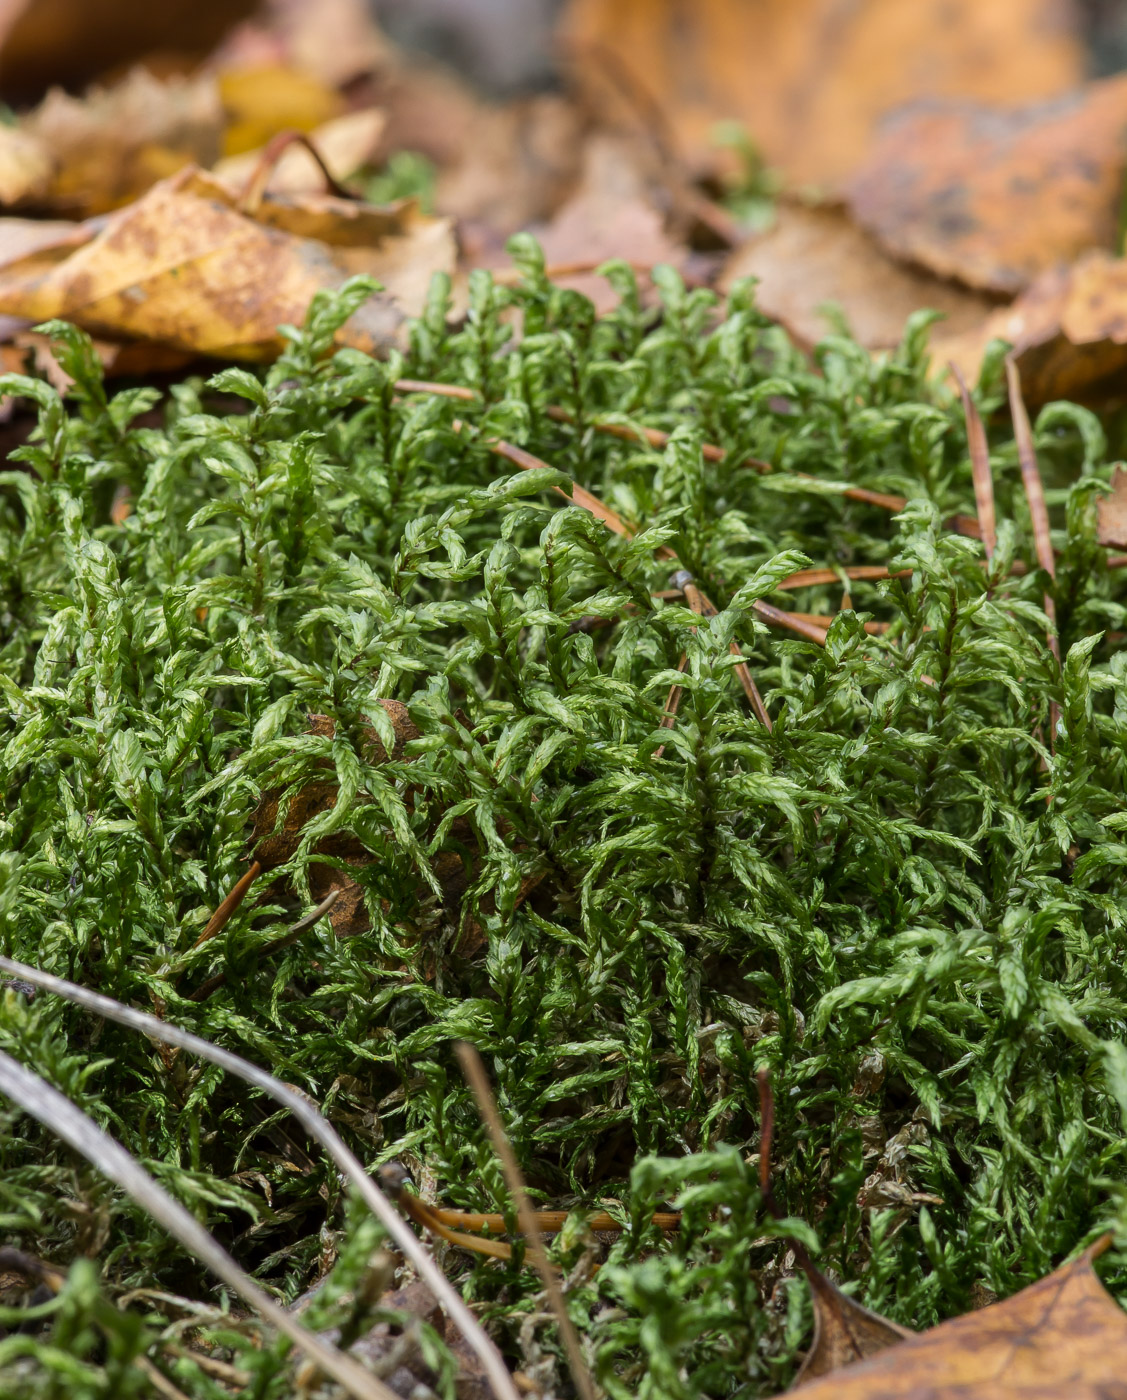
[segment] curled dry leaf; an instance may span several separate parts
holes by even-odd
[[[312,207],[264,200],[253,218],[239,209],[229,190],[207,173],[189,166],[93,229],[90,241],[66,258],[44,267],[41,259],[0,268],[0,313],[38,320],[61,316],[99,336],[153,341],[189,352],[247,360],[268,360],[281,350],[278,324],[301,322],[314,292],[341,284],[351,273],[363,271],[378,277],[388,289],[365,302],[338,335],[342,342],[373,353],[385,351],[400,335],[406,310],[417,309],[418,292],[433,271],[453,266],[453,241],[445,221],[428,220],[408,205],[382,211],[341,201]],[[287,230],[303,220],[340,240],[336,245]],[[361,234],[379,238],[375,245],[360,244]]]
[[[840,306],[854,334],[870,350],[894,346],[900,341],[907,316],[922,306],[943,312],[951,332],[964,333],[978,324],[994,309],[992,300],[891,258],[869,234],[855,225],[840,206],[814,206],[781,201],[773,228],[747,241],[730,255],[721,277],[720,288],[726,292],[740,277],[753,276],[760,280],[755,294],[758,307],[783,325],[793,337],[810,347],[828,332],[822,308],[832,302]]]
[[[802,1387],[803,1400],[902,1400],[925,1394],[932,1400],[1004,1400],[1008,1397],[1067,1397],[1071,1400],[1101,1400],[1122,1391],[1127,1358],[1127,1316],[1102,1286],[1091,1263],[1112,1242],[1106,1236],[1073,1261],[1007,1300],[953,1319],[857,1365]]]
[[[844,1293],[813,1265],[804,1269],[810,1287],[814,1313],[814,1335],[811,1347],[794,1383],[799,1386],[883,1351],[915,1334],[867,1309]]]
[[[727,118],[741,121],[768,161],[797,181],[835,186],[857,166],[870,146],[876,123],[894,107],[924,96],[964,96],[997,103],[1043,99],[1068,91],[1083,79],[1083,55],[1066,6],[1037,0],[913,0],[859,0],[844,6],[837,0],[719,0],[687,6],[680,0],[570,0],[565,25],[578,81],[601,110],[619,114],[623,108],[623,73],[659,101],[687,156],[710,162],[713,124]]]
[[[976,377],[987,345],[996,337],[1012,344],[1026,402],[1040,404],[1059,398],[1092,399],[1117,386],[1112,383],[1127,365],[1127,261],[1102,250],[1090,250],[1069,267],[1055,268],[1042,275],[1009,306],[995,311],[976,329],[951,336],[938,335],[932,345],[936,355],[955,362],[969,380]]]
[[[374,107],[334,118],[311,133],[311,139],[331,176],[339,182],[345,181],[364,166],[374,161],[386,123],[385,115]],[[293,145],[284,152],[269,175],[265,193],[272,195],[302,195],[321,192],[325,184],[324,175],[309,151],[300,145]],[[226,158],[214,166],[212,173],[230,187],[235,195],[241,194],[255,174],[263,151],[259,149]]]
[[[1124,164],[1123,131],[1127,121],[1127,74],[1092,83],[1078,93],[1047,103],[1008,110],[966,102],[922,103],[886,122],[870,156],[848,186],[853,215],[895,254],[915,261],[936,273],[988,291],[1013,295],[1038,274],[1093,247],[1112,247]]]

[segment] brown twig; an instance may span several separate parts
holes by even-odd
[[[477,1213],[437,1207],[429,1207],[445,1226],[502,1234],[509,1229],[501,1213]],[[542,1234],[556,1234],[562,1229],[571,1212],[563,1210],[541,1210],[535,1212],[537,1224]],[[622,1231],[624,1224],[605,1212],[597,1212],[584,1221],[588,1228],[597,1233],[608,1233]],[[653,1224],[667,1232],[679,1229],[681,1218],[680,1212],[655,1212],[651,1218]]]
[[[408,1174],[398,1163],[389,1163],[379,1169],[380,1185],[409,1218],[446,1241],[473,1252],[507,1260],[512,1258],[511,1246],[502,1241],[484,1240],[477,1234],[463,1233],[468,1231],[504,1234],[510,1229],[503,1214],[462,1211],[429,1204],[407,1189]],[[543,1210],[534,1212],[538,1227],[542,1234],[556,1234],[562,1229],[571,1212],[563,1210]],[[587,1227],[597,1233],[610,1233],[622,1230],[624,1224],[605,1212],[598,1212],[586,1219]],[[680,1212],[655,1212],[651,1218],[654,1225],[666,1232],[676,1231],[680,1225]]]
[[[835,615],[797,611],[793,611],[790,615],[795,618],[808,622],[815,626],[828,630],[834,620]],[[889,622],[875,621],[868,621],[863,624],[865,632],[870,635],[882,635],[889,630],[890,626]],[[850,601],[844,603],[839,611],[852,611],[852,605]]]
[[[617,514],[597,498],[573,482],[571,494],[558,485],[552,488],[568,502],[586,510],[613,532],[625,538],[633,538],[634,532]],[[741,658],[734,670],[757,716],[769,731],[772,727],[766,707],[737,644],[733,641],[730,645],[731,654]],[[483,446],[526,470],[545,469],[550,465],[524,449],[499,439],[483,439]],[[783,626],[791,626],[790,614],[757,601],[753,607]],[[668,546],[662,545],[655,552],[659,559],[675,561],[678,556]],[[703,593],[701,597],[706,608],[711,609],[705,616],[714,615],[717,609]],[[467,425],[456,419],[451,423],[455,431],[460,432]],[[807,625],[796,621],[791,630],[800,630]]]
[[[683,691],[683,686],[673,683],[670,688],[662,718],[659,727],[665,729],[672,729],[675,721]],[[683,674],[687,665],[687,653],[682,653],[677,668],[678,672]],[[660,759],[664,754],[665,744],[663,743],[654,752],[653,757],[655,761]]]
[[[291,945],[305,931],[316,923],[329,912],[340,896],[342,890],[337,886],[317,907],[294,924],[282,935],[257,950],[256,957],[261,962]],[[221,971],[207,980],[190,995],[189,999],[198,1002],[205,1000],[227,983],[227,971]]]
[[[306,134],[289,128],[275,134],[262,150],[257,163],[248,178],[237,203],[240,213],[252,215],[257,211],[265,195],[269,180],[282,156],[294,144],[303,146],[314,159],[325,179],[328,191],[339,198],[355,200],[356,195],[338,182],[328,168],[321,154]]]
[[[802,570],[785,578],[774,586],[781,591],[838,582],[842,573],[850,580],[876,581],[892,578],[901,579],[910,578],[912,573],[910,569],[891,572],[884,566],[864,565],[854,566],[839,570],[829,568]]]
[[[959,368],[952,361],[950,369],[958,385],[963,404],[979,527],[987,561],[991,561],[996,545],[996,525],[994,496],[988,446],[983,422]]]
[[[673,576],[671,583],[679,586],[679,590],[694,613],[700,616],[704,614],[704,600],[700,590],[695,587],[688,571],[681,571]],[[674,683],[670,688],[662,721],[659,727],[669,729],[673,727],[683,692],[683,686]],[[682,653],[677,670],[683,674],[687,664],[687,653]],[[665,745],[663,744],[654,751],[653,759],[658,760],[663,756]],[[691,631],[696,632],[695,626]]]
[[[759,601],[755,604],[755,611],[766,621],[787,628],[803,638],[824,647],[828,630],[803,619],[800,615],[777,608],[770,604]]]
[[[480,1055],[474,1047],[463,1041],[457,1044],[456,1051],[464,1074],[470,1086],[502,1167],[528,1247],[528,1253],[541,1277],[548,1299],[556,1318],[574,1382],[583,1400],[597,1400],[597,1391],[583,1354],[578,1334],[570,1318],[557,1275],[546,1254],[536,1217],[531,1207],[519,1167],[503,1126]]]
[[[1029,507],[1036,555],[1040,567],[1055,581],[1055,558],[1051,538],[1049,517],[1030,424],[1022,393],[1018,367],[1012,355],[1006,355],[1006,367],[1011,413],[1026,497]],[[1054,597],[1048,590],[1043,596],[1044,610],[1049,620],[1048,645],[1058,664],[1061,658]],[[1055,737],[1060,711],[1058,703],[1054,700],[1050,702],[1050,749],[1055,752]]]
[[[253,882],[263,870],[260,864],[256,859],[216,909],[193,946],[197,948],[220,933],[243,902]]]

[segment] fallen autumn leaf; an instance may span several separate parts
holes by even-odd
[[[854,1366],[800,1387],[804,1400],[923,1400],[1004,1400],[1009,1397],[1037,1400],[1068,1396],[1068,1400],[1104,1400],[1124,1394],[1123,1376],[1127,1367],[1127,1316],[1099,1281],[1091,1262],[1112,1243],[1106,1235],[1073,1261],[1010,1298],[946,1322]]]
[[[189,352],[249,360],[270,359],[281,346],[277,325],[300,321],[312,295],[361,271],[378,278],[387,290],[370,298],[341,330],[341,342],[379,353],[395,343],[407,311],[417,311],[431,273],[452,268],[455,248],[447,222],[424,217],[408,204],[381,209],[330,199],[316,203],[262,201],[252,217],[241,210],[227,187],[200,169],[188,167],[101,223],[89,242],[60,262],[26,259],[0,270],[0,314],[42,319],[64,316],[96,334],[154,341]]]
[[[1115,237],[1118,200],[1124,164],[1123,130],[1127,120],[1127,76],[1119,75],[1048,103],[1010,109],[958,101],[920,103],[885,123],[866,162],[849,183],[849,203],[855,217],[895,255],[912,260],[938,274],[991,292],[1013,294],[1024,288],[1037,274],[1092,247],[1110,248]]]

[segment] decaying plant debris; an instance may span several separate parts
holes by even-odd
[[[1127,1106],[1124,794],[1126,581],[1113,548],[1104,429],[1087,410],[1054,403],[1027,429],[998,346],[966,402],[927,377],[927,315],[915,317],[898,349],[875,360],[844,337],[823,341],[810,364],[736,286],[726,307],[658,269],[659,307],[644,308],[627,266],[609,269],[619,304],[607,316],[547,281],[534,244],[520,239],[513,285],[473,275],[469,319],[449,330],[441,278],[405,352],[382,363],[332,340],[371,286],[320,297],[276,366],[106,395],[97,358],[81,332],[49,326],[71,393],[15,376],[0,386],[37,406],[40,427],[0,477],[0,683],[3,687],[0,951],[196,1032],[312,1095],[370,1171],[395,1161],[448,1232],[457,1211],[504,1218],[507,1246],[486,1256],[439,1243],[441,1262],[531,1393],[568,1394],[564,1356],[497,1160],[453,1054],[460,1040],[478,1047],[534,1205],[572,1212],[549,1245],[596,1385],[612,1397],[770,1396],[792,1380],[811,1341],[811,1307],[794,1246],[896,1329],[920,1330],[1036,1281],[1121,1219]],[[399,1279],[380,1232],[305,1130],[213,1067],[24,986],[0,996],[0,1049],[44,1076],[128,1149],[307,1330],[440,1394],[486,1394],[463,1341]],[[63,1287],[43,1299],[24,1276],[0,1274],[0,1367],[13,1395],[144,1393],[298,1395],[324,1380],[53,1136],[5,1106],[0,1149],[6,1240]],[[759,1071],[776,1086],[772,1201],[759,1184]],[[1103,1277],[1121,1295],[1123,1260],[1113,1249]],[[624,1228],[595,1235],[584,1220],[601,1212]]]

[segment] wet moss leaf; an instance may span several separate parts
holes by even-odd
[[[156,185],[135,203],[109,217],[85,246],[44,270],[40,262],[0,270],[0,313],[37,319],[65,317],[98,335],[155,342],[190,352],[248,360],[269,360],[283,347],[276,327],[301,321],[313,293],[342,283],[359,270],[377,277],[388,290],[368,298],[338,333],[341,342],[377,354],[395,343],[431,272],[452,266],[454,248],[448,225],[402,206],[380,211],[336,201],[346,208],[320,206],[310,214],[311,225],[330,235],[351,219],[339,250],[323,240],[289,231],[304,211],[299,204],[283,208],[265,198],[252,216],[242,211],[226,186],[193,165]],[[357,230],[379,242],[363,245]]]
[[[953,1319],[853,1367],[801,1387],[804,1400],[821,1396],[838,1400],[900,1400],[925,1394],[932,1400],[1003,1400],[1007,1397],[1069,1396],[1070,1400],[1098,1400],[1120,1393],[1127,1360],[1127,1316],[1103,1287],[1091,1262],[1110,1245],[1110,1237],[1104,1237],[1074,1260],[1009,1299]]]
[[[854,216],[894,254],[912,260],[938,274],[993,293],[1014,294],[1029,284],[1039,273],[1092,247],[1113,246],[1123,165],[1122,131],[1127,120],[1127,77],[1119,76],[1092,84],[1070,97],[1032,106],[1004,109],[965,101],[917,105],[885,124],[871,154],[849,185],[849,200]]]

